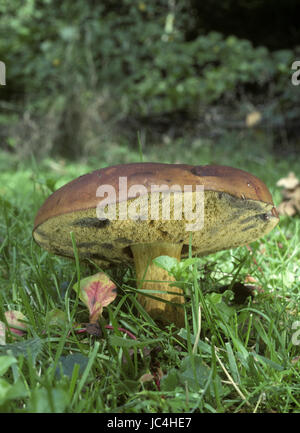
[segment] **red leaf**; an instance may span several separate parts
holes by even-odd
[[[5,315],[7,323],[11,332],[16,335],[21,336],[25,335],[27,324],[26,325],[27,320],[26,318],[21,312],[13,310],[5,311]],[[4,323],[0,321],[0,344],[5,344],[5,337],[6,327]]]
[[[80,298],[88,308],[90,313],[90,323],[94,323],[98,320],[102,313],[104,307],[108,305],[115,299],[117,295],[116,286],[104,273],[98,273],[90,277],[85,278],[80,281],[80,287],[77,282],[73,287],[79,294]]]

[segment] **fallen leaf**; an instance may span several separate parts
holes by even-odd
[[[277,186],[281,186],[289,190],[294,189],[300,184],[300,182],[293,172],[290,172],[286,178],[281,178],[276,184]]]
[[[293,198],[293,203],[296,208],[300,214],[300,186],[298,186],[295,190],[295,192]]]
[[[145,373],[147,374],[143,374],[139,379],[139,381],[143,383],[153,381],[154,377],[151,373]]]
[[[59,309],[53,309],[46,314],[46,322],[47,326],[54,326],[52,325],[63,327],[66,325],[67,321],[67,314],[63,311]]]
[[[277,207],[279,215],[286,215],[291,217],[295,215],[300,212],[300,182],[293,172],[290,172],[288,176],[279,180],[276,185],[285,188],[281,192],[283,200]]]
[[[60,356],[59,360],[58,361],[58,366],[56,369],[55,373],[57,377],[60,377],[64,375],[70,378],[72,377],[73,371],[76,364],[79,366],[79,375],[82,375],[84,371],[87,366],[89,358],[85,356],[80,353],[76,353],[65,356]]]
[[[253,277],[251,275],[247,275],[245,278],[245,283],[257,283],[257,280]]]
[[[284,201],[278,205],[277,208],[279,214],[282,215],[286,215],[291,217],[295,215],[297,212],[292,203],[290,202],[292,201]]]
[[[109,279],[105,273],[100,272],[92,276],[85,278],[80,281],[80,286],[78,283],[74,284],[73,288],[79,295],[79,297],[84,304],[88,307],[90,315],[90,323],[96,323],[99,318],[102,314],[103,308],[111,303],[117,296],[116,285]]]
[[[26,325],[27,320],[26,317],[19,311],[11,310],[6,312],[5,313],[5,317],[10,330],[13,334],[20,336],[22,336],[26,333],[27,323]],[[0,344],[4,345],[5,343],[6,345],[5,335],[7,327],[6,326],[3,322],[0,322]]]
[[[250,113],[246,116],[246,118],[245,122],[247,127],[252,127],[254,126],[261,121],[262,117],[261,113],[258,111],[254,111]]]
[[[285,189],[281,191],[282,196],[283,200],[288,200],[293,198],[295,191],[295,189]]]

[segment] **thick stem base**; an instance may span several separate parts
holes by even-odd
[[[167,255],[175,258],[180,261],[182,245],[159,242],[161,243],[136,245],[130,246],[134,257],[136,270],[137,282],[139,285],[143,280],[142,289],[167,292],[173,293],[150,293],[148,294],[176,304],[183,304],[184,300],[183,293],[181,289],[170,285],[169,282],[176,281],[168,272],[154,264],[153,259],[162,255]],[[138,300],[151,317],[164,323],[174,323],[178,326],[184,326],[184,311],[183,307],[154,299],[146,295],[138,294]]]

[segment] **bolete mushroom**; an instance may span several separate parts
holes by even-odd
[[[144,163],[133,163],[104,168],[79,177],[54,192],[45,202],[36,215],[33,232],[33,237],[39,245],[52,253],[73,258],[73,249],[70,235],[73,231],[80,259],[91,259],[102,266],[124,262],[129,264],[134,262],[138,284],[142,284],[142,289],[157,290],[157,294],[151,293],[139,294],[138,298],[148,313],[156,319],[181,324],[183,319],[183,309],[184,297],[180,288],[169,285],[172,279],[168,273],[153,263],[153,259],[162,255],[168,255],[178,260],[189,255],[189,239],[192,231],[192,255],[203,256],[222,250],[248,244],[267,234],[280,221],[270,193],[265,184],[255,176],[239,169],[217,165],[197,166],[178,164]]]

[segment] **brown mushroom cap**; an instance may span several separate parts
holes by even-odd
[[[96,193],[99,186],[110,185],[115,188],[118,204],[119,186],[119,177],[126,177],[128,190],[133,185],[144,185],[150,200],[151,185],[176,185],[183,189],[184,185],[204,185],[204,226],[202,230],[193,233],[193,255],[206,255],[220,250],[232,248],[252,242],[268,233],[278,223],[278,216],[269,191],[264,183],[256,177],[239,169],[219,165],[196,166],[177,164],[143,163],[132,163],[104,168],[82,176],[61,187],[50,196],[39,210],[35,219],[33,237],[38,244],[52,253],[73,258],[73,250],[70,235],[70,231],[74,233],[80,258],[93,260],[103,265],[111,263],[133,262],[131,247],[137,244],[161,243],[183,244],[182,256],[188,255],[188,249],[190,232],[185,230],[187,220],[153,220],[149,218],[136,221],[131,219],[123,220],[101,220],[97,218],[96,209],[103,198],[99,198]],[[129,197],[128,203],[137,197]]]
[[[78,178],[59,189],[50,196],[39,210],[35,220],[33,235],[36,242],[49,251],[62,256],[73,257],[73,249],[70,232],[73,232],[81,259],[91,259],[102,266],[123,262],[134,262],[138,286],[143,289],[137,298],[148,313],[154,318],[182,326],[184,319],[184,312],[182,306],[184,298],[182,289],[172,286],[173,277],[153,263],[154,258],[164,254],[178,259],[189,254],[190,232],[186,226],[198,221],[190,220],[190,216],[198,218],[196,211],[201,201],[203,213],[203,225],[193,226],[192,235],[192,251],[194,255],[203,255],[249,243],[268,233],[278,223],[278,216],[268,189],[257,177],[235,168],[214,165],[208,166],[198,166],[151,163],[136,163],[105,168]],[[187,214],[184,207],[188,198],[192,214]],[[99,208],[103,211],[110,209],[110,204],[116,213],[98,213]],[[204,195],[199,196],[196,190],[199,185]],[[131,214],[132,206],[136,213]],[[156,295],[154,300],[149,293]]]

